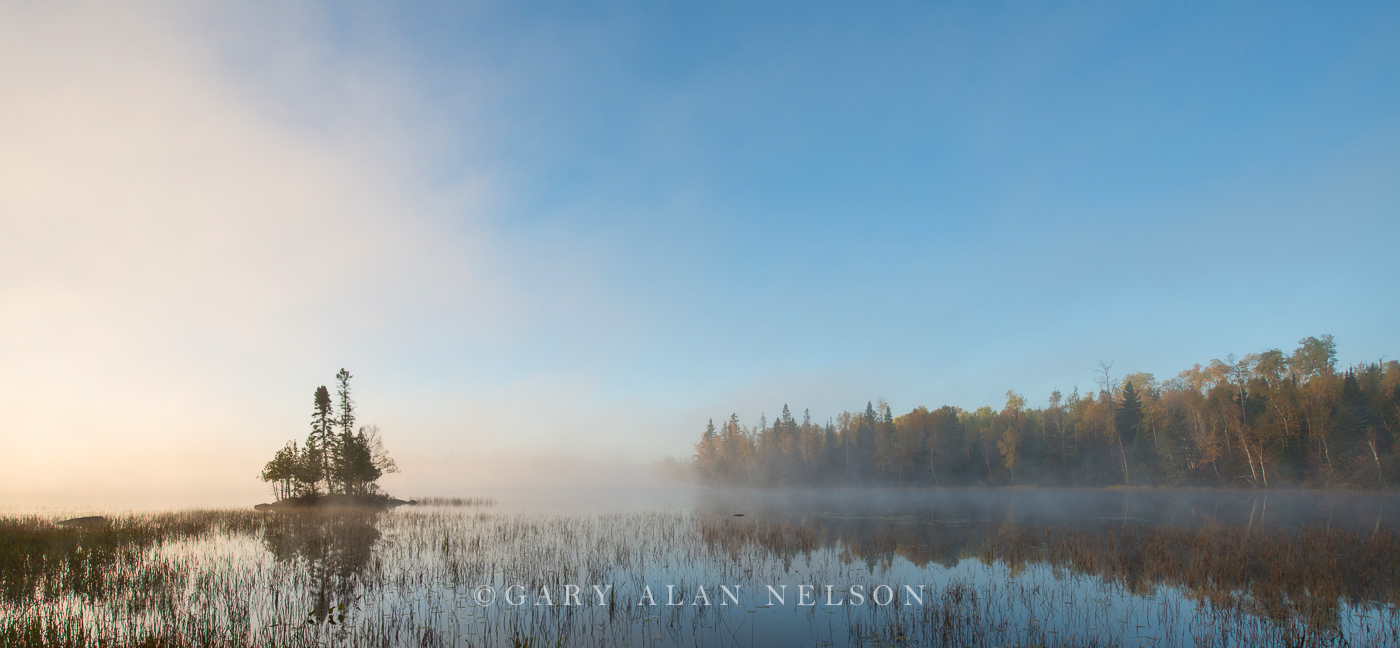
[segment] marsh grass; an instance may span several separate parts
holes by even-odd
[[[423,497],[419,498],[415,498],[418,504],[428,506],[469,507],[489,507],[496,506],[497,502],[495,499],[483,497]]]
[[[991,521],[753,516],[741,518],[697,512],[566,515],[497,512],[479,505],[445,505],[392,511],[286,512],[203,511],[119,515],[100,528],[67,528],[41,516],[0,517],[0,646],[228,646],[768,645],[775,642],[856,646],[1172,646],[1399,646],[1396,587],[1400,542],[1394,530],[1244,529],[1227,527],[1037,526]],[[478,604],[477,587],[521,586],[525,605]],[[854,605],[853,593],[883,584],[892,587],[889,605]],[[813,607],[795,606],[794,590],[806,584],[819,594]],[[740,605],[720,605],[719,584],[739,589]],[[582,585],[581,605],[559,605],[568,585]],[[921,604],[900,587],[925,585]],[[768,584],[788,593],[781,603],[768,599]],[[703,586],[714,605],[690,605]],[[842,606],[825,606],[828,584]],[[659,605],[639,605],[649,587]],[[608,589],[600,598],[587,590],[594,583]],[[683,605],[667,605],[670,585]]]

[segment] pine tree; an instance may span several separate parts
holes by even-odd
[[[348,371],[343,368],[336,375],[338,386],[337,393],[339,398],[340,416],[337,420],[342,434],[348,436],[353,436],[355,430],[354,426],[355,418],[349,383],[349,379],[353,377]]]
[[[346,494],[370,495],[374,488],[374,483],[383,473],[375,464],[372,445],[363,430],[360,434],[344,437],[340,465],[342,488]]]
[[[1115,428],[1127,447],[1136,440],[1142,417],[1141,403],[1136,389],[1132,382],[1128,380],[1122,389],[1122,400],[1115,414]]]
[[[315,492],[315,484],[324,478],[327,483],[327,492],[331,491],[331,484],[333,451],[336,444],[333,426],[335,418],[332,404],[327,387],[321,386],[315,389],[312,431],[307,440],[306,455],[313,455],[318,464],[314,471],[316,476],[311,481],[311,490]]]
[[[1143,415],[1140,400],[1136,389],[1131,381],[1125,381],[1122,391],[1122,400],[1114,415],[1115,428],[1120,444],[1120,452],[1124,453],[1125,470],[1132,470],[1128,464],[1127,449],[1132,448],[1134,463],[1141,464],[1144,458],[1137,455],[1142,454],[1142,450],[1137,443]],[[1130,481],[1125,474],[1125,482]]]
[[[355,418],[349,380],[353,376],[343,367],[336,375],[338,386],[337,391],[340,407],[340,415],[335,421],[341,429],[334,457],[328,456],[328,461],[333,461],[335,465],[334,477],[340,484],[342,492],[349,492],[354,470],[352,466],[354,459],[347,454],[355,440],[354,429]],[[329,471],[328,479],[332,478]]]
[[[872,402],[868,401],[865,411],[861,417],[856,432],[856,476],[858,481],[868,481],[876,474],[875,455],[875,426],[878,419]]]
[[[318,494],[318,485],[325,476],[323,464],[323,455],[320,449],[314,444],[311,436],[309,434],[306,445],[306,449],[300,454],[300,460],[296,462],[295,472],[298,485],[298,495],[313,495]]]
[[[700,443],[696,445],[696,468],[702,478],[707,481],[715,480],[718,473],[717,467],[718,451],[716,438],[717,434],[713,419],[709,419]]]

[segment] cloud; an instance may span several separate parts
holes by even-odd
[[[2,472],[0,490],[55,488],[81,473],[90,484],[158,484],[170,474],[191,483],[210,477],[191,470],[153,471],[149,467],[227,451],[230,438],[289,437],[271,429],[290,412],[269,394],[327,379],[346,357],[376,357],[416,343],[406,328],[425,322],[466,335],[510,327],[512,293],[494,261],[491,231],[476,217],[486,199],[486,184],[469,180],[425,192],[412,150],[420,134],[396,114],[391,93],[373,91],[391,70],[319,68],[316,56],[288,56],[285,69],[259,71],[278,81],[258,88],[225,59],[233,30],[210,31],[207,15],[172,7],[93,5],[6,5],[0,14],[0,284],[0,444],[19,464]],[[308,118],[306,108],[342,101],[331,128]],[[247,467],[210,469],[222,478]]]

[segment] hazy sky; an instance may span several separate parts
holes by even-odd
[[[139,5],[0,3],[0,501],[261,497],[260,467],[285,440],[306,436],[314,388],[350,369],[363,423],[378,423],[405,473],[384,482],[401,494],[538,482],[523,470],[545,466],[553,479],[689,452],[706,419],[810,408],[818,421],[884,396],[898,413],[919,405],[999,405],[1010,388],[1041,404],[1051,389],[1092,388],[1095,363],[1168,377],[1198,361],[1294,345],[1303,336],[1333,333],[1344,365],[1400,353],[1400,4],[1378,3],[1077,3],[1069,7],[1030,3],[480,3]]]

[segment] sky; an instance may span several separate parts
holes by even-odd
[[[1166,377],[1209,359],[1295,346],[1303,336],[1334,334],[1343,366],[1400,353],[1400,259],[1400,5],[1288,3],[303,3],[0,3],[0,502],[242,502],[268,494],[255,475],[281,444],[307,435],[314,389],[348,368],[361,422],[377,424],[403,472],[382,482],[392,493],[453,494],[489,487],[599,484],[633,479],[636,465],[689,453],[708,418],[770,419],[786,404],[820,422],[884,397],[897,414],[919,405],[999,406],[1012,389],[1041,404],[1052,390],[1092,389],[1098,362]]]

